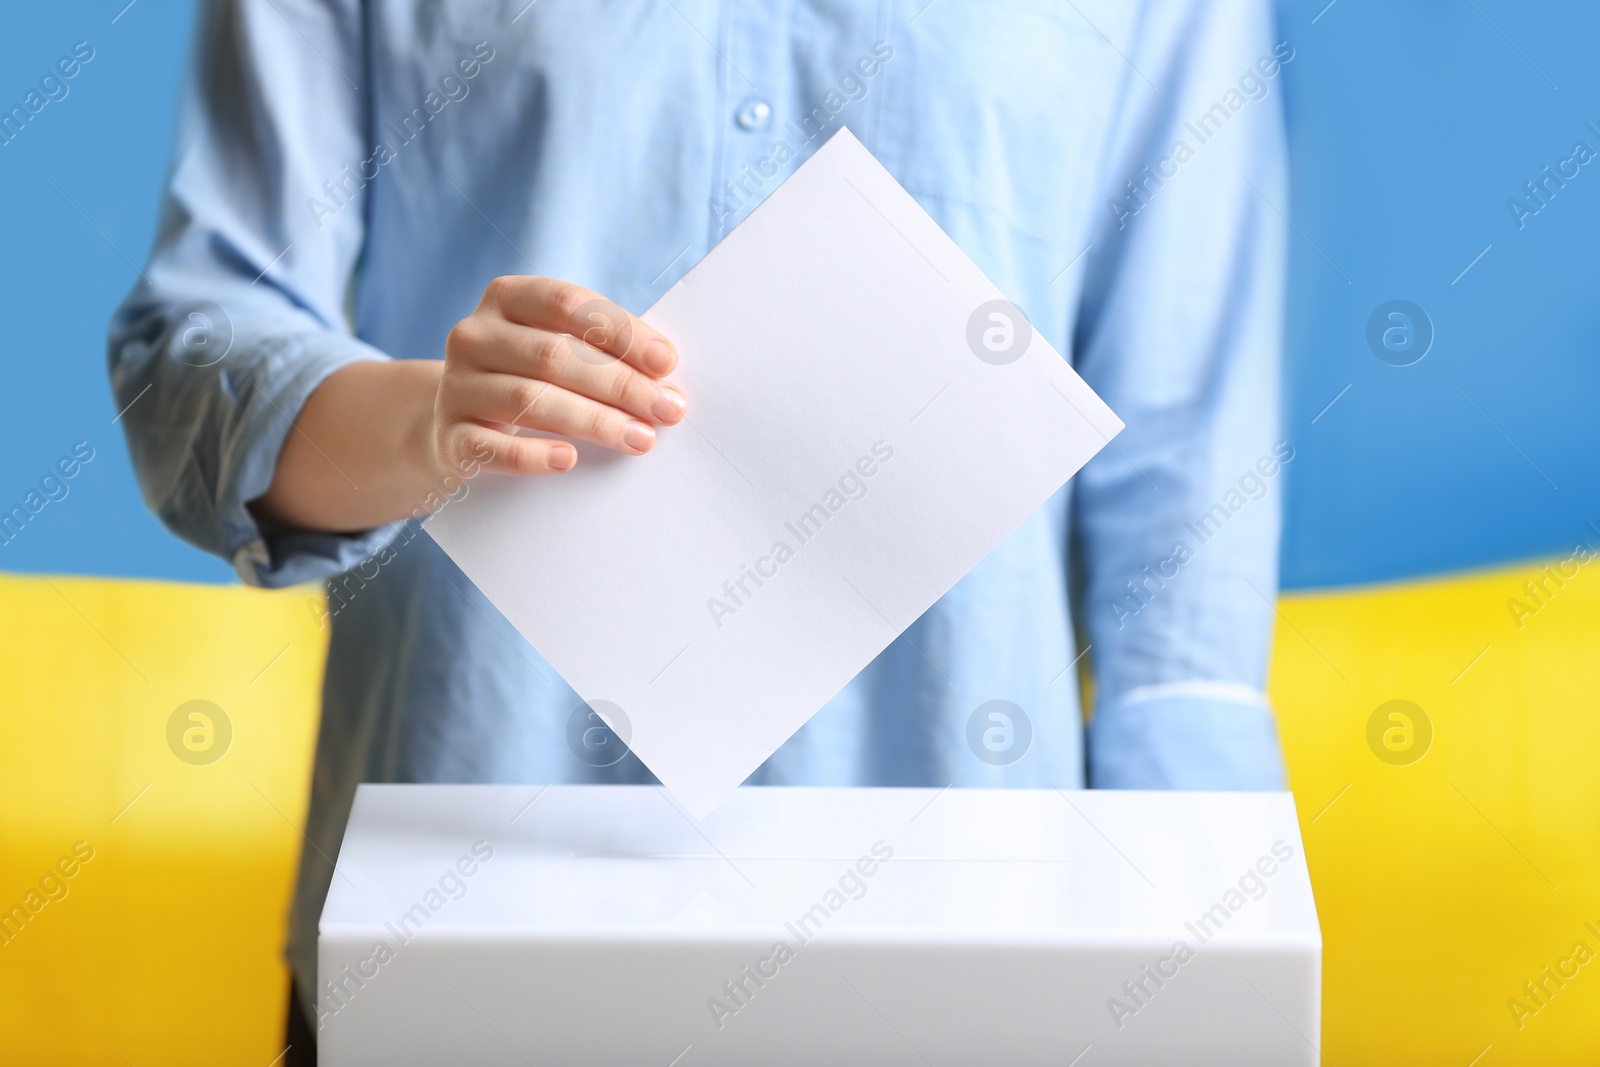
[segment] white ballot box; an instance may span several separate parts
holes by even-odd
[[[1308,1065],[1319,1062],[1321,937],[1290,794],[1032,790],[744,788],[698,823],[659,788],[640,786],[360,786],[321,921],[318,984],[319,1048],[322,1064],[643,1065],[933,1065]]]

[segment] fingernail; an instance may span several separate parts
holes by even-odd
[[[658,339],[653,339],[646,345],[643,355],[643,361],[647,370],[658,375],[668,373],[673,367],[675,362],[672,350],[669,345]]]
[[[655,442],[656,436],[654,429],[642,421],[632,420],[627,425],[623,434],[623,441],[629,449],[641,454],[649,450]]]
[[[568,445],[556,445],[551,448],[548,455],[549,466],[555,471],[564,471],[573,467],[576,460],[576,454],[575,449]]]
[[[658,422],[669,423],[678,421],[682,416],[686,408],[686,402],[682,394],[675,387],[665,386],[658,389],[651,406],[651,414]]]

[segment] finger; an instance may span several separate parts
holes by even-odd
[[[484,300],[512,322],[565,334],[589,347],[574,345],[575,355],[593,362],[601,359],[597,352],[622,361],[655,378],[670,374],[677,364],[677,350],[666,337],[611,300],[574,283],[533,276],[508,276],[495,279],[485,290]]]
[[[511,475],[537,475],[561,473],[572,468],[577,460],[577,451],[570,442],[534,437],[522,437],[481,426],[466,426],[459,432],[459,446],[462,453],[472,455],[483,472]],[[484,454],[491,458],[483,461]]]
[[[681,390],[643,374],[621,361],[593,353],[594,359],[583,359],[573,350],[581,345],[568,336],[491,320],[483,327],[486,338],[478,363],[479,369],[519,379],[547,382],[646,420],[671,425],[682,420],[687,404]],[[500,388],[515,393],[515,382],[500,382]],[[512,415],[521,408],[520,404],[500,421],[515,421]],[[524,403],[533,400],[532,393],[522,398]]]
[[[587,441],[631,455],[640,455],[652,449],[657,438],[654,426],[623,411],[548,382],[500,374],[480,374],[458,386],[451,407],[463,417],[503,426],[519,426]]]

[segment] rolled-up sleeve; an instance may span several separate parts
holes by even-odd
[[[399,529],[397,525],[342,535],[278,529],[257,521],[247,504],[267,492],[284,443],[306,399],[331,373],[355,361],[387,358],[352,335],[345,317],[346,296],[363,247],[365,202],[357,162],[368,157],[361,83],[365,76],[359,5],[355,0],[222,0],[201,5],[192,70],[183,94],[175,154],[156,241],[142,278],[113,318],[107,349],[112,389],[145,501],[170,529],[191,543],[230,561],[246,583],[274,588],[341,571],[374,552]]]
[[[1282,119],[1283,59],[1265,1],[1187,4],[1187,18],[1150,20],[1128,56],[1127,90],[1102,177],[1104,209],[1093,237],[1074,343],[1075,365],[1128,426],[1074,482],[1073,535],[1082,570],[1078,606],[1091,652],[1097,696],[1087,744],[1091,785],[1116,788],[1276,789],[1284,777],[1274,718],[1262,692],[1274,622],[1283,467],[1293,448],[1279,439],[1279,366],[1287,201]]]

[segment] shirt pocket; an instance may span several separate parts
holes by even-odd
[[[1134,5],[1057,0],[893,0],[891,43],[896,53],[885,65],[882,110],[877,120],[875,150],[901,183],[949,228],[1004,225],[1013,237],[1054,246],[1072,240],[1083,228],[1083,208],[1092,197],[1109,119],[1117,101],[1127,63],[1100,33],[1118,41],[1130,41]]]

